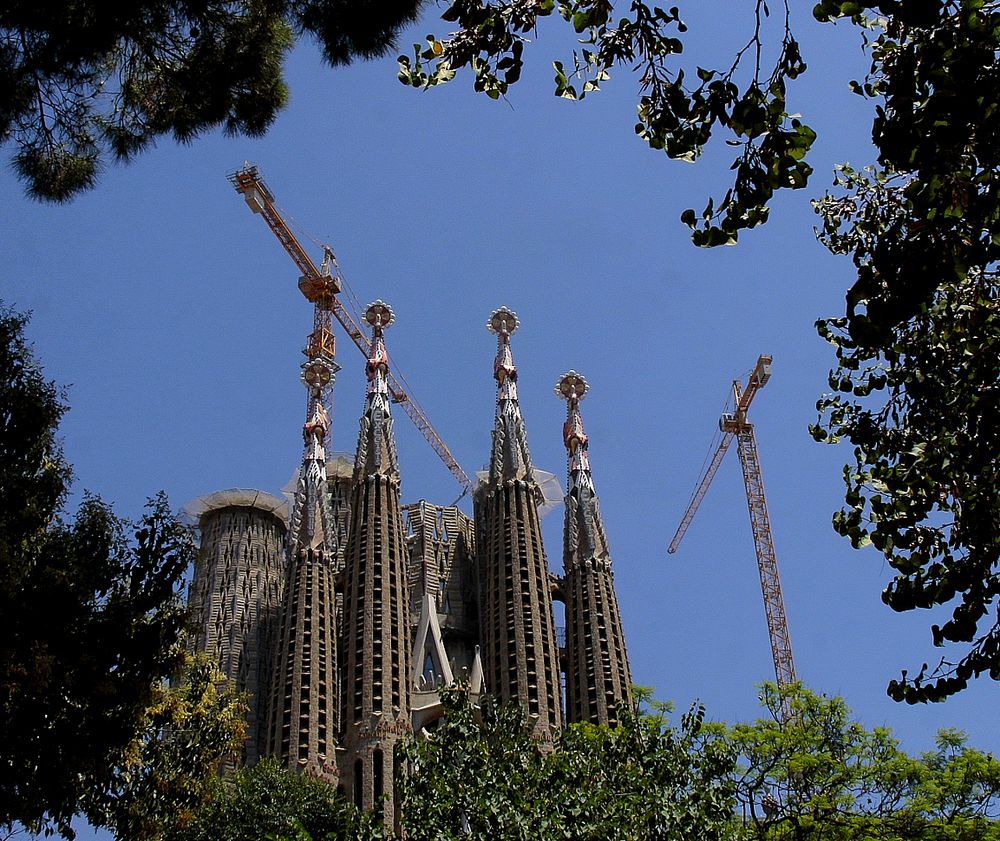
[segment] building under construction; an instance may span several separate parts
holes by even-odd
[[[298,288],[315,309],[300,378],[308,391],[303,456],[286,501],[261,491],[237,489],[209,494],[188,506],[201,528],[201,547],[190,591],[195,647],[212,655],[225,675],[250,698],[247,737],[241,761],[250,765],[265,756],[277,757],[290,769],[328,780],[366,810],[379,809],[387,829],[400,826],[394,789],[401,739],[433,727],[442,714],[439,689],[462,681],[474,698],[484,693],[524,706],[535,738],[544,743],[568,722],[615,724],[631,702],[630,673],[605,530],[591,469],[580,404],[587,392],[587,381],[573,370],[560,377],[554,391],[568,406],[562,433],[567,453],[562,575],[550,572],[540,529],[540,507],[553,500],[554,477],[533,467],[521,413],[511,339],[520,322],[506,307],[493,312],[485,326],[498,339],[493,371],[497,392],[489,465],[471,481],[390,362],[384,337],[395,316],[382,300],[353,316],[338,299],[345,285],[333,251],[326,245],[321,266],[316,265],[290,229],[255,165],[245,164],[228,181],[268,226],[301,273]],[[675,552],[734,439],[742,467],[777,684],[787,688],[797,680],[749,404],[770,378],[771,356],[761,356],[745,381],[732,382],[732,411],[722,414],[716,445],[667,552]],[[473,501],[473,518],[456,507],[404,501],[391,411],[401,408]],[[354,456],[333,453],[328,409],[337,372],[334,319],[364,358],[367,386]],[[565,634],[555,628],[554,601],[565,604]]]
[[[572,371],[559,380],[555,393],[568,403],[563,434],[568,459],[562,574],[550,572],[540,530],[541,474],[533,465],[520,409],[511,339],[519,324],[515,314],[504,307],[491,314],[487,325],[498,341],[493,373],[497,394],[491,452],[473,492],[474,516],[425,501],[403,502],[392,411],[400,402],[384,342],[394,314],[381,300],[366,308],[364,341],[348,333],[364,351],[367,386],[353,458],[334,455],[326,404],[338,369],[328,317],[336,301],[332,283],[307,285],[318,306],[301,378],[308,392],[303,454],[290,504],[262,491],[232,490],[201,497],[192,509],[200,523],[202,544],[190,592],[196,642],[251,699],[244,763],[274,755],[290,768],[329,780],[364,809],[380,809],[387,826],[399,825],[393,784],[400,742],[440,718],[439,688],[464,680],[474,695],[484,693],[523,704],[539,740],[548,740],[569,721],[614,724],[630,699],[630,675],[606,536],[590,466],[580,406],[588,384]],[[565,602],[565,638],[556,633],[553,600]]]

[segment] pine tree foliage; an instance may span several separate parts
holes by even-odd
[[[97,0],[9,2],[0,10],[0,140],[13,143],[15,168],[30,196],[61,202],[94,185],[105,160],[127,161],[164,135],[187,143],[206,131],[221,127],[227,134],[261,135],[271,124],[288,97],[281,69],[296,36],[307,35],[319,41],[326,61],[335,66],[386,53],[401,25],[415,17],[420,0],[295,0],[136,0],[122,4]]]

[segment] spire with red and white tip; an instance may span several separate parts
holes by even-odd
[[[298,551],[308,549],[323,550],[333,557],[336,553],[335,536],[336,532],[327,491],[327,479],[325,463],[325,443],[330,427],[330,420],[324,404],[324,394],[332,385],[339,366],[331,358],[312,358],[302,366],[301,380],[310,393],[306,421],[303,427],[304,451],[294,498],[290,523],[290,555],[294,557]]]
[[[265,753],[278,757],[287,768],[319,777],[336,786],[337,684],[337,642],[331,607],[335,602],[334,568],[338,551],[337,531],[328,490],[325,449],[330,423],[324,403],[339,367],[330,355],[315,352],[302,367],[301,379],[309,394],[306,422],[303,427],[304,449],[290,520],[287,564],[271,694],[272,706]]]
[[[368,386],[355,460],[355,481],[373,475],[385,475],[398,483],[399,477],[397,452],[390,412],[390,391],[388,382],[389,360],[383,337],[384,332],[394,321],[394,315],[390,307],[379,299],[367,307],[364,317],[372,329],[372,338],[366,368]]]
[[[517,369],[513,361],[509,338],[520,326],[516,314],[505,306],[492,312],[487,324],[487,329],[498,337],[498,347],[494,367],[494,377],[498,385],[495,424],[489,471],[489,482],[493,484],[516,480],[535,482],[524,426],[517,395]]]
[[[588,391],[588,385],[583,376],[572,370],[561,377],[554,390],[558,397],[567,401],[567,417],[563,429],[563,436],[568,455],[566,522],[567,549],[571,546],[574,560],[582,558],[598,558],[607,563],[611,561],[589,461],[588,438],[584,430],[579,404]],[[567,565],[572,560],[567,556]]]
[[[568,455],[568,474],[564,529],[564,595],[566,603],[566,698],[568,721],[617,724],[623,711],[631,705],[630,672],[614,586],[609,549],[589,461],[589,441],[584,429],[579,405],[589,389],[586,380],[574,370],[561,377],[555,388],[556,395],[567,401],[567,418],[563,428],[563,436]]]

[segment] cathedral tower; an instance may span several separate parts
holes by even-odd
[[[291,770],[305,772],[336,784],[337,688],[337,646],[335,620],[334,568],[337,556],[337,530],[330,504],[324,443],[329,431],[329,420],[323,399],[324,391],[331,386],[338,367],[330,354],[314,355],[303,365],[302,380],[309,392],[307,420],[303,428],[305,446],[289,523],[288,559],[271,694],[270,728],[266,753],[278,757]]]
[[[538,507],[542,496],[533,471],[517,394],[517,373],[510,347],[510,335],[520,326],[515,314],[503,307],[492,313],[486,327],[499,338],[494,374],[498,387],[495,420],[488,474],[474,497],[480,582],[481,651],[484,675],[484,691],[506,701],[519,701],[535,723],[537,737],[547,739],[562,725],[560,679],[550,580],[541,536]]]
[[[571,370],[560,379],[555,389],[557,395],[567,401],[567,419],[564,426],[564,442],[568,452],[568,476],[565,506],[564,548],[566,619],[566,689],[567,719],[570,723],[584,721],[614,725],[618,723],[620,712],[631,704],[630,674],[616,596],[606,535],[589,463],[588,444],[579,409],[588,387],[583,377]]]
[[[241,760],[248,765],[256,762],[263,751],[267,728],[266,707],[269,692],[274,631],[284,570],[286,530],[284,501],[261,491],[249,489],[230,489],[201,497],[184,508],[187,514],[198,518],[202,539],[189,594],[193,649],[207,653],[238,691],[248,693],[247,736]]]
[[[368,388],[355,459],[349,535],[344,563],[343,644],[342,730],[345,752],[342,776],[344,791],[362,808],[371,810],[384,794],[383,814],[387,828],[396,824],[393,778],[398,740],[410,731],[410,646],[407,589],[407,547],[400,503],[399,470],[391,417],[387,356],[382,333],[393,321],[392,311],[379,300],[366,309],[365,319],[373,331],[367,368]]]

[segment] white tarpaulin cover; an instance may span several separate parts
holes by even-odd
[[[199,497],[186,504],[181,511],[182,517],[192,525],[196,525],[204,514],[214,510],[234,506],[252,507],[274,513],[287,523],[288,513],[288,506],[285,500],[263,491],[249,488],[235,488],[219,491]]]
[[[532,473],[542,493],[543,500],[538,509],[540,518],[544,517],[564,504],[564,492],[560,482],[554,474],[537,468],[532,468]],[[489,475],[489,470],[481,470],[476,473],[477,485],[488,481]]]

